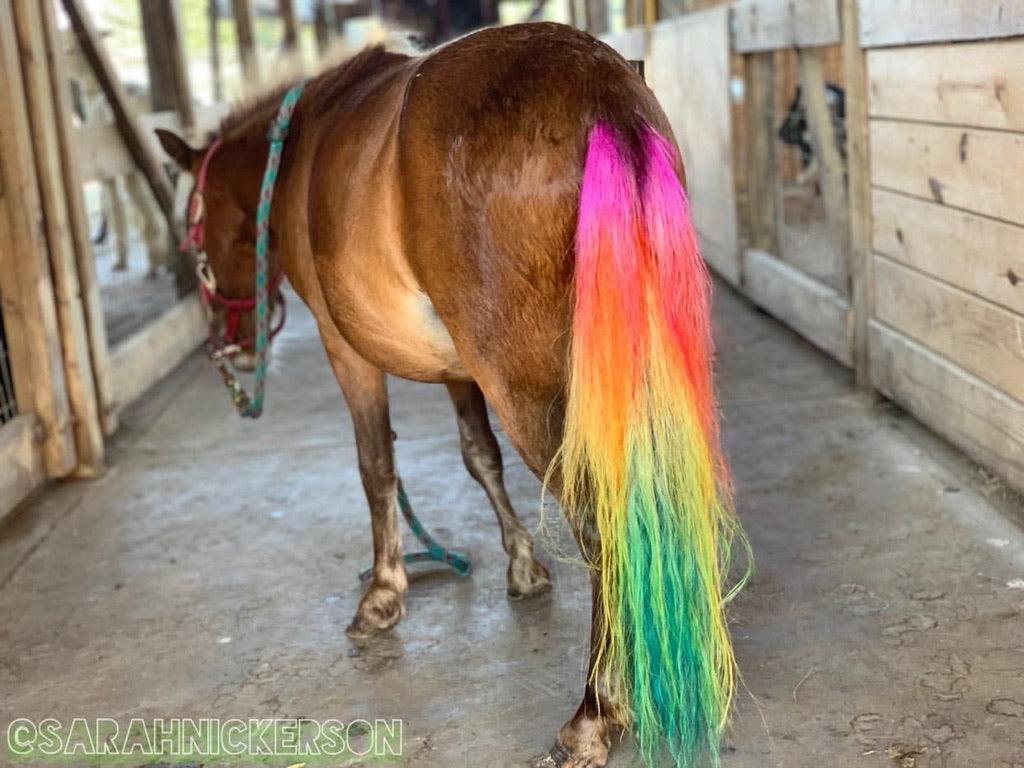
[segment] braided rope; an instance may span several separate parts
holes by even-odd
[[[270,146],[257,209],[256,261],[257,265],[255,291],[256,313],[256,363],[254,375],[254,390],[252,399],[239,411],[242,416],[255,419],[261,415],[263,407],[269,338],[268,278],[269,220],[274,188],[278,173],[283,146],[286,139],[294,110],[301,96],[306,80],[302,80],[288,91],[281,104],[277,116],[268,129],[267,136]]]

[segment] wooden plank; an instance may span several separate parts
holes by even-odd
[[[284,30],[284,49],[289,52],[294,52],[298,50],[298,23],[294,5],[294,0],[279,0],[279,12],[283,22]]]
[[[154,153],[150,151],[141,126],[129,102],[114,68],[83,4],[83,0],[61,0],[64,9],[73,27],[82,49],[100,84],[114,113],[122,137],[138,167],[144,174],[165,217],[169,231],[179,236],[183,234],[175,216],[174,205],[174,191],[167,176]]]
[[[769,254],[752,249],[745,252],[743,270],[743,290],[751,300],[846,366],[851,366],[851,319],[848,301],[836,290],[820,282]]]
[[[634,27],[602,35],[600,39],[614,49],[627,60],[641,60],[645,59],[647,52],[645,33],[643,27]]]
[[[76,458],[75,476],[84,477],[96,476],[102,471],[104,446],[102,425],[100,421],[87,331],[80,289],[59,145],[61,136],[52,98],[48,56],[39,4],[33,0],[14,0],[16,30],[22,53],[22,72],[29,118],[32,132],[35,163],[55,297],[65,379],[71,412]]]
[[[37,414],[43,429],[42,447],[45,470],[50,477],[64,476],[75,467],[75,450],[52,285],[30,139],[31,132],[23,98],[24,94],[11,0],[0,0],[0,172],[0,188],[4,205],[0,223],[0,272],[3,281],[2,307],[19,412]]]
[[[835,283],[841,292],[848,293],[848,276],[846,272],[846,246],[849,218],[846,195],[845,166],[837,144],[831,113],[826,98],[825,63],[825,51],[821,48],[805,48],[798,51],[798,66],[802,97],[814,154],[818,162],[819,182],[827,220],[836,233],[835,240],[837,247],[821,256],[831,258],[831,269],[835,277]]]
[[[254,31],[254,18],[251,0],[232,0],[232,6],[240,58],[244,75],[247,83],[251,85],[259,83],[259,69],[255,46]]]
[[[857,386],[865,390],[871,387],[868,322],[874,310],[871,293],[873,262],[871,246],[872,228],[871,176],[868,128],[868,82],[866,56],[857,39],[860,0],[841,0],[843,39],[842,43],[843,65],[846,84],[847,186],[849,232],[846,252],[853,320],[852,337],[852,356]]]
[[[135,162],[124,142],[121,133],[113,123],[97,123],[74,128],[75,143],[83,181],[100,181],[120,176],[136,169]],[[148,149],[162,162],[168,160],[154,133],[156,128],[164,128],[180,134],[185,133],[185,127],[178,112],[161,112],[139,117],[141,132]],[[197,131],[205,133],[216,133],[219,129],[220,121],[230,108],[226,103],[201,108],[196,111]]]
[[[873,192],[874,221],[873,226],[875,250],[899,262],[1017,313],[1024,314],[1024,228],[880,189]]]
[[[934,352],[872,320],[869,326],[872,382],[886,396],[903,406],[916,417],[958,446],[977,461],[999,473],[1018,490],[1024,492],[1024,404],[956,366]]]
[[[150,107],[153,111],[176,110],[181,112],[184,124],[190,128],[195,124],[190,81],[185,63],[183,35],[178,0],[144,0],[140,5],[150,87]]]
[[[1024,177],[1024,135],[1002,132],[880,120],[872,120],[870,129],[872,184],[939,203],[1020,224],[1024,223]]]
[[[879,255],[874,261],[874,286],[876,318],[1015,398],[1024,401],[1024,316],[1007,310],[917,272]]]
[[[730,72],[728,29],[728,8],[724,6],[660,22],[652,29],[650,54],[647,61],[647,79],[670,120],[685,163],[693,217],[709,263],[728,281],[735,285],[739,280],[738,222],[733,175],[731,107],[729,86]]]
[[[771,253],[778,252],[777,209],[777,193],[778,177],[775,160],[774,62],[773,53],[753,53],[745,57],[746,81],[746,96],[744,104],[747,147],[747,170],[749,197],[749,222],[752,246],[756,249]]]
[[[733,38],[735,50],[742,53],[774,50],[795,47],[810,47],[830,45],[840,42],[840,28],[837,0],[737,0],[734,4]]]
[[[139,332],[113,350],[111,358],[113,378],[116,383],[115,408],[119,410],[132,402],[168,373],[200,345],[206,336],[207,328],[205,312],[196,294],[192,293]]]
[[[836,264],[843,252],[842,247],[843,237],[834,225],[827,222],[813,222],[799,225],[781,224],[778,229],[778,245],[777,256],[782,260],[842,293],[846,291],[842,273],[837,273]]]
[[[865,48],[945,41],[961,41],[1014,36],[1024,34],[1024,4],[1014,0],[891,0],[861,0],[860,42]]]
[[[43,483],[46,477],[37,443],[37,439],[43,428],[34,414],[22,414],[0,427],[0,522],[4,519],[19,503]]]
[[[56,19],[55,8],[52,3],[41,3],[40,7],[46,36],[50,76],[50,88],[58,124],[60,157],[63,175],[63,183],[75,253],[75,263],[89,342],[89,350],[99,415],[104,433],[108,435],[116,431],[117,421],[109,415],[109,407],[112,397],[112,387],[109,377],[109,350],[94,256],[84,199],[81,193],[82,179],[73,134],[68,75]]]
[[[1024,131],[1024,38],[991,42],[936,45],[870,51],[867,56],[870,85],[870,116],[1007,130]]]

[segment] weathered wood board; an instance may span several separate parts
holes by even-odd
[[[963,449],[976,460],[997,472],[1019,490],[1024,491],[1024,404],[954,365],[940,355],[876,322],[869,323],[870,372],[873,385],[886,396],[907,408],[913,415]]]
[[[733,42],[736,51],[746,53],[796,47],[816,47],[839,43],[841,35],[838,4],[837,0],[738,0],[734,3]]]
[[[875,317],[900,332],[1018,400],[1024,399],[1024,317],[903,266],[885,257],[877,256],[874,266]]]
[[[1015,223],[1024,223],[1024,134],[874,119],[871,123],[871,165],[874,185]]]
[[[1024,4],[1016,0],[861,0],[860,13],[860,43],[867,48],[932,42],[972,40],[1020,35],[1024,34]]]
[[[41,455],[36,444],[37,430],[42,428],[35,414],[22,414],[0,427],[0,522],[24,498],[42,483],[46,478]]]
[[[989,42],[920,46],[869,51],[867,55],[871,116],[1024,132],[1024,38]]]
[[[953,210],[935,203],[876,188],[873,192],[873,240],[875,250],[899,262],[1020,314],[1024,314],[1024,228],[963,211]]]
[[[728,8],[720,7],[661,22],[654,27],[647,67],[647,80],[669,117],[685,163],[694,219],[707,262],[734,286],[739,281],[738,224],[733,177]]]
[[[744,256],[743,273],[743,290],[753,301],[846,366],[852,365],[851,342],[852,327],[848,301],[839,292],[769,254],[755,250],[747,250]]]

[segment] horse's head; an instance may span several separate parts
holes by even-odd
[[[200,253],[197,268],[203,300],[209,311],[210,341],[241,370],[252,370],[255,364],[256,318],[256,216],[263,159],[249,158],[244,142],[221,143],[218,139],[202,150],[194,149],[180,137],[169,131],[157,129],[159,141],[170,158],[191,175],[196,182],[189,199],[189,234],[185,244],[194,243]],[[283,298],[280,292],[282,274],[275,258],[267,273],[268,299],[267,315],[271,318],[272,334],[279,330],[283,317]]]

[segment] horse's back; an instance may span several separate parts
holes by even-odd
[[[467,370],[481,383],[510,430],[511,412],[534,408],[545,413],[537,433],[548,436],[531,465],[546,465],[559,441],[571,322],[574,241],[583,163],[590,129],[599,120],[630,136],[642,120],[669,135],[665,118],[649,90],[619,54],[585,34],[561,25],[533,24],[482,31],[444,47],[423,60],[409,88],[400,133],[400,165],[406,217],[404,237],[410,264],[452,337]]]

